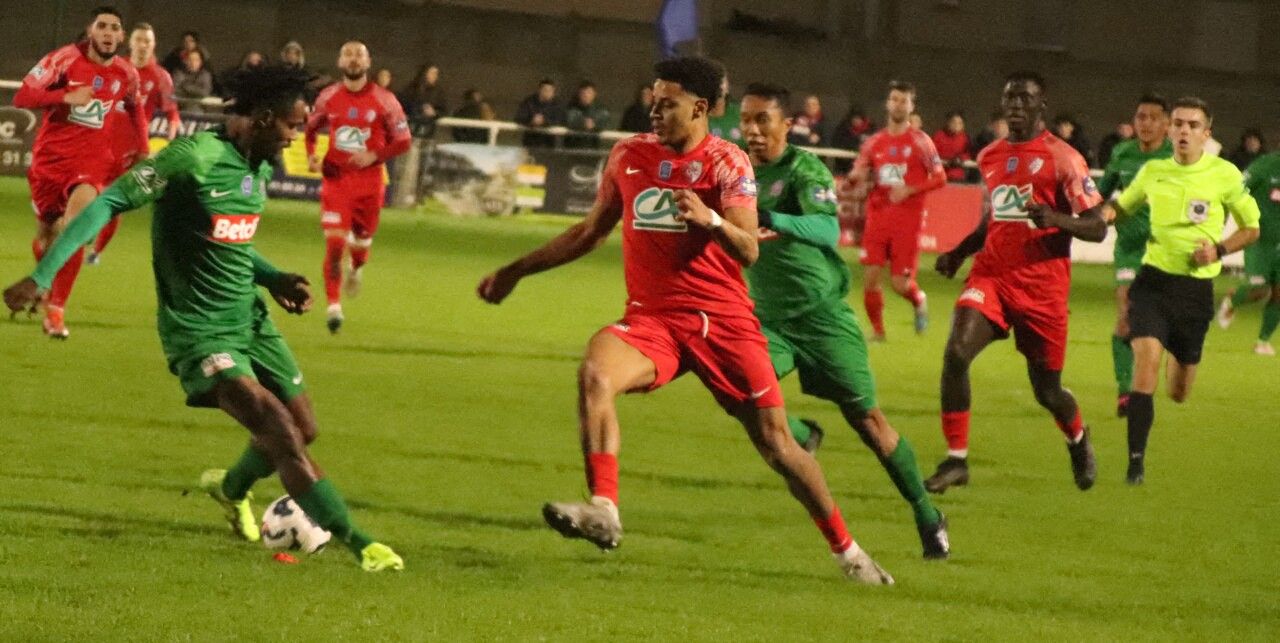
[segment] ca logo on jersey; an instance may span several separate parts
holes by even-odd
[[[900,186],[905,185],[905,176],[907,172],[907,165],[904,163],[899,164],[893,163],[887,163],[879,166],[877,183],[884,186]]]
[[[1026,208],[1031,201],[1033,193],[1033,188],[1030,184],[1012,185],[1003,184],[996,187],[991,193],[991,205],[994,219],[998,221],[1006,221],[1021,222],[1031,225]]]
[[[95,98],[85,105],[71,107],[68,120],[77,124],[95,129],[102,129],[107,115],[111,110],[113,101],[104,101]]]
[[[633,228],[637,229],[664,232],[687,232],[687,226],[685,222],[676,220],[675,217],[679,212],[672,190],[651,187],[638,194],[633,201]]]
[[[338,128],[333,137],[334,146],[341,151],[350,153],[363,152],[367,150],[367,142],[371,136],[371,131],[368,129],[357,128],[352,126],[343,126]]]

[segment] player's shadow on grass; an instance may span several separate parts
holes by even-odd
[[[88,536],[104,538],[113,538],[127,534],[167,535],[176,532],[205,535],[216,532],[209,524],[186,523],[172,520],[162,520],[131,517],[112,512],[102,512],[51,505],[16,503],[0,503],[0,513],[12,516],[33,516],[33,523],[38,523],[40,532],[55,531],[75,536]],[[51,518],[64,518],[89,524],[83,525],[60,525],[52,523]],[[18,520],[6,521],[5,529],[22,524]]]
[[[377,354],[399,356],[421,356],[475,359],[517,359],[538,361],[579,362],[582,358],[580,354],[556,353],[533,353],[513,351],[481,350],[465,350],[423,346],[351,345],[327,345],[320,350],[338,352],[350,352],[362,354]]]
[[[542,521],[533,517],[522,517],[487,515],[473,512],[461,512],[436,509],[423,509],[414,507],[379,504],[350,498],[347,503],[351,508],[362,511],[391,513],[456,529],[481,528],[496,528],[517,531],[533,531],[547,529]]]

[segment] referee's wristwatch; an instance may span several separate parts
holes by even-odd
[[[1229,253],[1225,246],[1222,242],[1219,242],[1214,245],[1218,260],[1221,260]]]

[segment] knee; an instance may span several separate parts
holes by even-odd
[[[1185,387],[1179,386],[1174,387],[1170,387],[1168,391],[1169,398],[1174,402],[1178,404],[1184,403],[1189,398],[1189,392]]]
[[[313,419],[308,418],[295,422],[304,445],[310,445],[315,441],[318,436],[318,427]]]
[[[897,294],[905,296],[909,290],[910,282],[906,277],[894,276],[891,280],[891,285],[893,289]]]
[[[1038,404],[1045,408],[1054,408],[1061,399],[1064,392],[1060,387],[1034,387],[1033,392],[1036,400]]]
[[[954,372],[962,372],[967,370],[972,359],[968,352],[960,344],[953,342],[949,342],[944,350],[943,363],[945,371]]]
[[[1122,316],[1117,319],[1114,335],[1123,339],[1128,337],[1130,333],[1130,329],[1127,316]]]
[[[603,367],[591,360],[585,360],[580,367],[578,374],[579,389],[584,399],[590,401],[597,401],[614,397],[615,392],[612,379]]]

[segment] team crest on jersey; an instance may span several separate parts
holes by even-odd
[[[1019,162],[1018,158],[1015,156],[1011,156],[1008,160],[1006,164],[1006,173],[1013,173],[1017,169]]]
[[[834,204],[838,202],[834,188],[821,185],[815,185],[812,190],[811,197],[815,203],[829,203]]]
[[[355,119],[358,115],[358,111],[356,107],[349,107],[347,115],[347,118],[351,119]]]
[[[898,153],[898,149],[895,145],[888,148],[888,156],[892,157],[896,157]]]
[[[212,226],[209,235],[209,239],[216,242],[232,244],[245,244],[251,242],[256,233],[260,216],[256,214],[212,214],[211,219]]]
[[[149,93],[151,92],[154,87],[154,82],[152,81],[147,81],[144,88],[144,92]]]
[[[164,187],[166,181],[160,177],[152,166],[148,165],[139,165],[132,170],[131,175],[140,190],[146,194],[150,194]]]
[[[333,143],[336,148],[344,152],[353,153],[366,151],[367,147],[367,143],[371,135],[370,130],[351,126],[343,126],[338,128],[333,137]]]
[[[742,177],[739,182],[739,189],[741,193],[747,196],[754,197],[758,195],[758,186],[756,181],[750,177]]]
[[[632,205],[634,214],[633,225],[634,229],[664,232],[687,232],[687,224],[674,218],[679,214],[679,209],[675,201],[673,190],[651,187],[639,193],[635,198]]]
[[[28,75],[38,80],[43,78],[47,72],[47,71],[43,65],[37,64],[29,71]]]
[[[1199,224],[1203,223],[1208,219],[1210,208],[1209,201],[1193,199],[1189,201],[1187,212],[1187,217],[1192,223]]]
[[[695,160],[687,164],[684,171],[687,180],[691,183],[696,182],[702,174],[703,168],[703,164],[699,161]]]
[[[252,195],[254,187],[253,175],[245,175],[241,182],[240,189],[243,195],[248,196]]]
[[[95,76],[92,82],[92,86],[95,91],[102,89],[105,83],[104,79],[100,76]]]
[[[1036,157],[1031,160],[1028,166],[1028,171],[1033,175],[1039,172],[1043,168],[1044,162],[1043,158]]]
[[[376,111],[372,109],[368,109],[365,115],[365,121],[372,123],[376,118]]]
[[[779,197],[783,192],[785,184],[782,180],[774,181],[770,186],[769,191],[770,196],[775,197]]]
[[[658,170],[659,178],[663,180],[669,180],[672,174],[673,167],[670,161],[665,160],[660,162]]]
[[[103,129],[106,117],[110,112],[113,106],[113,101],[104,101],[95,98],[85,105],[71,107],[68,116],[68,120],[79,125],[95,129]]]
[[[1005,221],[1023,222],[1031,225],[1028,217],[1027,206],[1032,201],[1033,191],[1033,186],[1029,184],[1017,185],[1002,184],[991,190],[991,206],[994,220]]]
[[[114,94],[118,92],[120,88],[121,84],[118,79],[112,82],[111,89],[111,93]]]
[[[908,146],[903,148],[903,154],[904,158],[910,158],[912,154],[912,148]]]

